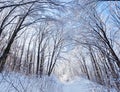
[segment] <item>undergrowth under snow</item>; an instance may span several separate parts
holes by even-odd
[[[21,74],[9,73],[2,73],[4,74],[0,74],[0,92],[58,92],[58,90],[61,92],[62,92],[62,88],[60,87],[62,87],[60,83],[58,83],[59,81],[53,76],[52,75],[51,77],[45,76],[41,78],[37,78],[36,76],[26,76]]]
[[[55,76],[50,76],[52,77],[45,76],[41,78],[39,78],[35,76],[26,76],[21,74],[11,73],[3,73],[1,74],[0,75],[0,92],[108,92],[108,90],[107,88],[97,84],[97,83],[92,82],[86,79],[77,77],[70,81],[66,82],[63,83],[58,80]],[[109,92],[117,92],[113,89],[112,90],[111,88]]]

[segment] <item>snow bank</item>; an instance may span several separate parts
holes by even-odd
[[[59,92],[62,92],[62,85],[58,80],[56,77],[52,76],[51,77],[45,76],[42,78],[37,78],[34,76],[29,77],[31,76],[25,76],[21,74],[9,73],[2,73],[4,74],[0,74],[0,92],[58,92],[59,89]]]
[[[83,78],[80,78],[76,77],[75,79],[69,82],[66,82],[63,89],[65,90],[62,92],[118,92],[113,89],[108,89],[103,86],[99,85],[100,84],[95,83]]]

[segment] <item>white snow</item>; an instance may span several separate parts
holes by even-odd
[[[0,92],[108,92],[105,87],[102,86],[83,78],[75,77],[74,79],[67,81],[69,80],[62,82],[61,82],[54,76],[49,77],[45,76],[42,78],[38,78],[35,76],[26,76],[21,74],[11,73],[2,73],[4,74],[0,74]],[[111,92],[116,92],[116,91],[111,89],[111,91],[108,91]]]
[[[61,84],[55,76],[50,76],[52,77],[45,76],[42,78],[38,78],[35,76],[26,76],[21,74],[11,73],[2,73],[4,74],[0,74],[0,92],[58,92],[58,90],[61,92],[62,92],[62,87],[61,89],[62,85]]]
[[[64,84],[63,89],[64,89],[63,92],[108,92],[108,91],[107,88],[106,88],[102,86],[97,84],[98,83],[95,83],[83,78],[76,78],[70,82]],[[111,90],[109,92],[117,92],[113,89],[109,89]]]

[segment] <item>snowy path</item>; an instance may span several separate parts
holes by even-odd
[[[79,79],[77,79],[71,82],[65,83],[63,88],[63,92],[106,92],[104,88],[101,86],[88,80],[81,78]],[[103,91],[103,89],[104,89],[104,90]]]
[[[105,87],[102,86],[97,84],[97,83],[92,82],[86,79],[77,77],[73,80],[68,82],[64,82],[64,83],[58,80],[55,76],[50,76],[52,77],[45,76],[42,78],[36,78],[35,76],[27,77],[20,74],[11,73],[11,74],[4,75],[0,74],[0,92],[44,92],[42,91],[47,92],[108,92],[105,88]],[[117,92],[113,90],[112,90],[110,92]]]

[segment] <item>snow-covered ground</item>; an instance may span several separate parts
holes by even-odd
[[[102,86],[97,84],[97,83],[92,82],[86,79],[77,77],[72,80],[68,81],[61,82],[54,76],[49,77],[45,76],[42,78],[38,78],[35,76],[26,76],[21,74],[11,73],[2,73],[4,74],[0,74],[0,92],[108,92],[105,87]],[[110,90],[112,91],[108,91],[111,92],[117,92],[113,90]]]
[[[59,92],[62,92],[62,85],[55,76],[50,76],[52,77],[45,76],[42,78],[38,78],[35,76],[26,76],[21,74],[11,73],[2,73],[4,74],[0,74],[0,92],[58,92],[59,89]]]
[[[95,83],[83,78],[75,78],[77,79],[70,81],[72,82],[65,83],[63,87],[64,91],[62,92],[117,92],[113,89],[109,90],[111,91],[106,90],[108,89],[104,87],[100,85],[99,85],[96,83]]]

